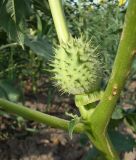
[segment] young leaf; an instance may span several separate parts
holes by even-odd
[[[68,131],[69,129],[69,135],[72,140],[72,135],[75,127],[79,122],[79,117],[76,117],[69,122],[69,126]]]
[[[69,123],[68,129],[70,138],[72,139],[72,135],[75,127],[80,121],[80,117],[76,116],[78,115],[74,115],[71,113],[67,113],[66,111],[66,115],[67,115],[71,117],[72,117],[72,118]]]

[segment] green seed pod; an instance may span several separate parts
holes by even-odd
[[[54,73],[54,77],[53,78],[55,86],[56,86],[63,92],[76,95],[79,94],[90,93],[95,91],[99,89],[102,76],[103,72],[102,59],[98,53],[97,52],[97,48],[93,47],[91,39],[90,41],[84,40],[85,39],[81,36],[80,38],[75,38],[75,39],[71,37],[68,43],[63,43],[58,46],[55,50],[55,53],[54,58],[50,65],[51,66],[53,67],[52,72]]]

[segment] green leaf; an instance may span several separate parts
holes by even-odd
[[[23,45],[24,38],[22,37],[24,37],[22,33],[21,33],[19,28],[11,18],[9,14],[7,12],[5,8],[5,6],[3,6],[0,11],[0,24],[5,31],[6,31],[8,36],[9,36],[10,39],[15,40],[21,45]]]
[[[80,144],[83,146],[87,145],[89,141],[89,139],[87,135],[85,134],[80,134]]]
[[[17,0],[8,0],[0,2],[1,5],[0,10],[0,26],[6,31],[9,38],[16,41],[23,47],[24,41],[24,34],[22,32],[24,29],[25,23],[24,19],[25,17],[28,13],[29,10],[30,12],[30,0],[21,0],[23,1]]]
[[[109,134],[114,146],[115,146],[116,149],[120,152],[127,152],[125,151],[129,152],[133,150],[133,149],[136,145],[136,141],[129,135],[123,134],[119,132],[115,131],[110,131],[110,132]]]
[[[123,110],[123,109],[117,106],[115,109],[115,110],[112,115],[112,119],[119,120],[117,119],[122,119],[124,117]]]
[[[5,0],[1,0],[0,3],[0,10],[3,5]]]
[[[20,89],[16,89],[12,82],[11,82],[7,80],[0,80],[0,87],[4,92],[6,96],[7,99],[13,102],[17,102],[19,99],[21,95],[20,91],[18,90]]]
[[[11,116],[9,114],[1,110],[0,111],[0,116],[2,116],[6,118],[9,118]]]
[[[17,24],[19,24],[22,19],[27,15],[29,15],[31,9],[30,6],[30,0],[20,0],[22,1],[18,0],[7,0],[6,6],[6,10],[7,12],[10,16],[13,21]]]
[[[125,114],[126,114],[125,117],[126,122],[127,126],[131,128],[132,130],[132,131],[136,132],[136,109],[131,109],[127,110]]]
[[[80,121],[80,117],[76,116],[78,115],[74,115],[71,113],[67,113],[66,111],[66,115],[67,115],[73,118],[73,119],[70,120],[68,128],[70,138],[72,139],[72,135],[75,127]]]
[[[81,159],[83,160],[103,160],[103,159],[97,149],[93,147],[94,148],[89,149],[89,150],[86,155]]]
[[[68,127],[69,133],[69,135],[72,140],[72,136],[74,128],[77,123],[76,119],[72,119],[69,123],[69,129]]]
[[[50,15],[50,10],[49,5],[47,0],[39,0],[41,1],[37,0],[32,0],[35,10],[39,10],[45,14],[46,15]]]
[[[31,50],[36,54],[37,54],[37,55],[42,57],[46,60],[50,59],[53,53],[52,47],[50,43],[49,45],[49,42],[44,38],[40,38],[32,39],[32,40],[27,37],[25,39],[25,45],[29,47],[30,47]]]
[[[132,66],[132,71],[136,71],[136,59],[134,59]]]
[[[4,89],[0,86],[0,98],[8,99],[7,95]]]

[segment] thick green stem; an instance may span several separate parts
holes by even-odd
[[[63,9],[62,4],[62,0],[48,0],[49,2],[50,7],[53,19],[57,33],[60,43],[63,41],[63,42],[67,43],[68,40],[70,35],[68,29],[65,18]]]
[[[102,160],[120,160],[118,154],[114,148],[114,147],[111,142],[107,133],[108,132],[101,134],[103,133],[99,134],[101,133],[96,133],[90,130],[89,129],[86,133],[92,143],[96,145],[95,146],[101,153],[103,157]]]
[[[1,98],[0,99],[0,107],[1,107],[7,111],[13,113],[14,113],[23,117],[27,119],[36,121],[42,123],[46,124],[52,127],[59,128],[64,130],[68,130],[69,122],[69,121],[53,116],[46,114],[40,112],[35,110],[30,109],[19,104],[16,104],[8,101]],[[84,127],[83,124],[79,123],[80,124],[77,124],[74,130],[75,133],[79,133],[84,131]]]
[[[87,133],[94,144],[105,156],[106,160],[117,160],[119,159],[108,137],[107,136],[107,127],[114,109],[118,98],[119,98],[120,93],[124,86],[126,80],[130,71],[132,62],[135,55],[136,43],[136,1],[134,0],[130,0],[129,2],[127,11],[125,19],[123,31],[120,42],[113,68],[110,80],[109,81],[108,85],[102,99],[88,120],[89,126]]]
[[[131,69],[131,65],[135,55],[136,47],[136,5],[135,0],[130,0],[129,3],[128,8],[125,19],[123,32],[121,38],[115,61],[110,79],[107,87],[102,99],[94,112],[94,113],[91,118],[92,121],[96,121],[96,115],[102,115],[98,117],[97,116],[97,121],[100,121],[101,123],[97,125],[99,129],[99,130],[103,130],[107,123],[109,121],[114,109],[118,98],[119,98],[121,90],[123,89],[125,82]]]

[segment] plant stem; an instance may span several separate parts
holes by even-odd
[[[116,58],[114,63],[112,73],[109,82],[105,91],[102,99],[88,120],[90,124],[90,128],[87,129],[87,133],[94,144],[105,156],[106,160],[118,160],[119,158],[115,152],[115,151],[107,135],[107,127],[114,109],[118,98],[119,98],[120,93],[124,86],[126,80],[130,71],[132,62],[135,55],[136,47],[136,1],[134,0],[130,0],[129,2],[127,11],[125,19],[123,31],[118,49]]]
[[[132,62],[135,55],[136,47],[136,5],[135,0],[130,0],[129,3],[128,8],[125,19],[124,27],[120,42],[113,68],[110,80],[109,81],[108,85],[102,99],[94,112],[94,113],[91,118],[91,120],[95,119],[96,113],[98,116],[98,112],[101,116],[96,118],[98,119],[97,120],[101,122],[100,126],[98,126],[99,130],[103,130],[107,123],[107,121],[109,121],[114,109],[118,98],[119,98],[121,90],[123,89],[124,85],[129,73],[130,73],[131,67]]]
[[[2,45],[0,48],[0,50],[2,50],[9,47],[17,46],[19,44],[15,42],[16,43],[5,44],[7,45]]]
[[[89,138],[90,140],[101,153],[103,157],[103,159],[101,160],[120,160],[118,154],[114,148],[114,147],[111,142],[107,133],[107,132],[104,134],[100,133],[96,133],[90,130],[89,129],[86,133],[86,134]]]
[[[68,30],[65,18],[63,9],[62,4],[62,0],[48,0],[49,2],[50,7],[53,18],[53,19],[55,26],[56,30],[60,43],[63,41],[63,42],[67,43],[68,40],[70,35]]]
[[[42,123],[43,123],[55,128],[59,128],[64,130],[68,130],[69,122],[69,121],[53,116],[46,114],[40,112],[35,110],[30,109],[19,104],[16,104],[8,101],[1,98],[0,99],[0,107],[1,107],[7,111],[13,113],[14,113],[23,117],[27,119],[36,121]],[[83,124],[79,123],[78,125],[77,123],[77,127],[76,125],[74,131],[76,133],[80,133],[84,131],[84,127]]]

